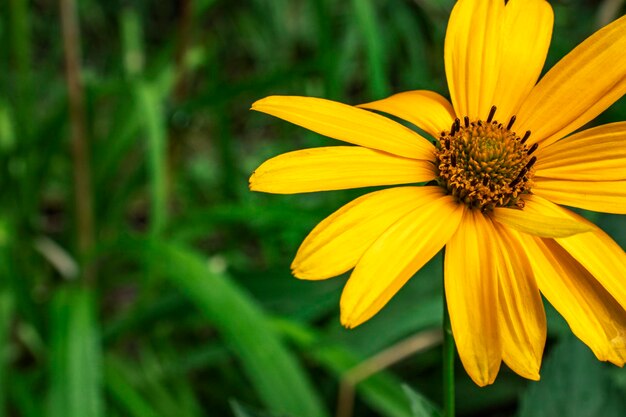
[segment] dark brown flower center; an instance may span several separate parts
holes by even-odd
[[[471,121],[465,116],[463,123],[457,118],[449,131],[442,132],[439,138],[436,162],[438,170],[437,181],[458,201],[482,211],[489,211],[496,207],[524,206],[520,196],[530,191],[536,158],[532,153],[537,149],[537,143],[529,147],[526,143],[531,131],[526,132],[522,138],[511,129],[515,121],[514,115],[506,126],[494,120],[496,109],[494,105],[486,121]]]

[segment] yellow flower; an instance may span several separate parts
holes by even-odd
[[[352,201],[320,223],[303,242],[292,265],[294,276],[313,281],[337,276],[354,268],[341,297],[341,322],[351,329],[374,316],[424,264],[445,246],[445,290],[453,334],[462,363],[473,380],[481,386],[493,383],[503,361],[518,374],[537,381],[546,335],[546,320],[540,293],[563,315],[575,335],[590,347],[598,358],[622,366],[626,358],[626,254],[608,235],[594,225],[559,204],[610,213],[626,214],[626,122],[607,124],[570,135],[618,100],[626,91],[626,17],[622,17],[592,35],[561,60],[537,83],[549,47],[554,15],[548,2],[541,0],[459,0],[451,13],[445,41],[445,67],[452,102],[431,91],[410,91],[356,107],[318,98],[273,96],[257,101],[251,109],[272,115],[332,138],[357,145],[315,148],[282,154],[263,163],[250,178],[251,190],[285,194],[386,185],[426,183],[374,191]],[[387,113],[412,123],[434,138],[433,142],[390,119],[366,109]]]

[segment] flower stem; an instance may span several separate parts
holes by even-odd
[[[443,298],[443,411],[444,409],[443,417],[455,417],[455,396],[454,373],[455,345],[450,323],[450,319],[445,294],[445,289],[444,287]]]

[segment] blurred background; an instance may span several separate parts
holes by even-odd
[[[356,104],[410,89],[431,89],[447,95],[443,63],[443,40],[452,0],[182,0],[176,1],[2,0],[0,12],[0,416],[51,417],[347,416],[436,417],[441,398],[441,260],[438,256],[421,271],[378,316],[353,331],[339,325],[338,301],[346,276],[322,282],[301,282],[290,275],[289,265],[300,242],[317,222],[367,189],[290,196],[253,193],[248,190],[248,176],[262,161],[285,151],[337,143],[265,115],[247,111],[254,100],[273,94],[311,95]],[[526,381],[503,366],[494,386],[477,389],[457,361],[458,416],[624,416],[626,408],[626,371],[600,362],[572,336],[565,322],[548,305],[549,335],[540,383]],[[598,28],[625,13],[623,0],[552,0],[556,16],[554,34],[546,69]],[[585,213],[626,248],[626,217]],[[626,120],[626,102],[622,99],[596,120],[595,124]]]

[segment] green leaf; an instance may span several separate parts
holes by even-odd
[[[352,0],[354,18],[360,29],[365,40],[365,48],[369,73],[368,81],[371,97],[378,99],[389,95],[389,86],[386,71],[387,58],[384,44],[383,29],[379,22],[376,7],[377,2],[369,0]]]
[[[118,403],[126,416],[131,417],[155,417],[161,415],[154,410],[152,405],[139,393],[128,379],[120,363],[112,358],[107,358],[105,372],[105,385],[108,392],[112,399]]]
[[[102,360],[100,348],[99,326],[95,317],[96,308],[93,295],[89,290],[78,288],[63,288],[56,293],[52,303],[51,316],[51,341],[49,417],[99,417],[104,415],[102,396]]]
[[[230,401],[231,408],[235,417],[281,417],[276,415],[272,415],[264,412],[254,411],[235,400]]]
[[[0,417],[7,416],[6,409],[9,376],[8,371],[10,340],[9,336],[10,332],[11,323],[13,319],[13,301],[12,294],[7,291],[0,291]]]
[[[288,321],[277,321],[276,325],[288,337],[310,356],[311,360],[317,363],[338,378],[344,377],[348,371],[362,363],[365,358],[343,345],[324,338],[313,329],[297,323]],[[384,371],[380,371],[357,383],[355,387],[356,391],[367,404],[382,416],[395,417],[413,417],[409,403],[402,391],[402,383],[391,373]],[[425,406],[431,409],[437,408],[428,404],[428,400],[424,398]]]
[[[623,416],[626,408],[626,401],[613,384],[610,373],[612,366],[597,360],[589,349],[571,335],[558,344],[552,351],[545,363],[541,375],[541,381],[531,384],[522,399],[519,417],[618,417]]]
[[[441,415],[439,411],[435,408],[431,402],[422,395],[414,390],[408,385],[404,384],[402,387],[406,395],[410,402],[412,415],[414,417],[440,417]]]
[[[147,140],[148,158],[148,169],[150,180],[151,211],[150,228],[151,235],[158,236],[164,229],[167,219],[166,159],[167,141],[162,105],[157,89],[153,84],[146,82],[139,82],[134,86],[138,108],[144,117]]]
[[[149,252],[155,271],[159,271],[184,292],[213,325],[217,327],[240,361],[248,377],[267,408],[276,413],[284,413],[300,417],[318,417],[327,415],[307,376],[291,352],[281,343],[262,310],[252,298],[226,276],[222,273],[211,269],[207,259],[191,250],[173,244],[158,241],[143,245]]]

